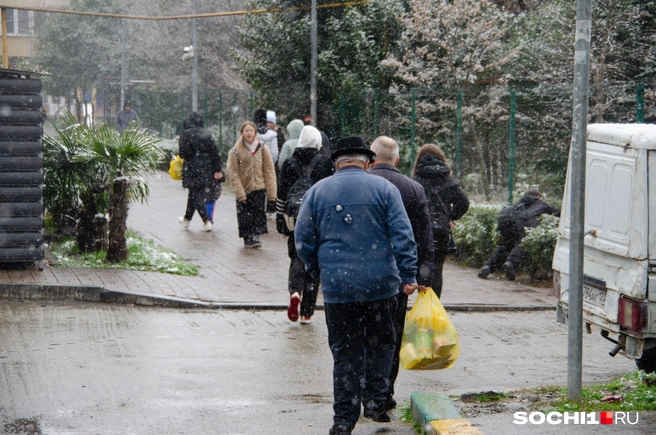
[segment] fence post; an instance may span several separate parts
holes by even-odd
[[[416,113],[416,90],[412,88],[411,95],[411,126],[410,149],[410,160],[413,165],[415,158],[415,135]]]
[[[223,148],[223,106],[222,95],[222,91],[219,91],[219,149],[222,150]]]
[[[254,108],[254,99],[253,90],[251,90],[249,96],[249,120],[253,120]]]
[[[644,123],[644,84],[640,82],[637,86],[636,95],[636,123]]]
[[[509,132],[509,168],[508,191],[508,203],[512,205],[513,199],[514,178],[515,160],[515,124],[516,102],[516,94],[515,90],[511,90],[511,95]]]
[[[233,116],[234,130],[235,132],[234,139],[233,143],[236,143],[238,136],[238,124],[237,120],[238,114],[238,100],[237,91],[235,91],[234,94],[234,102],[232,108]]]
[[[380,105],[378,90],[374,90],[374,135],[376,139],[379,135],[379,103]]]
[[[462,112],[463,94],[461,89],[458,90],[457,103],[456,114],[457,118],[456,133],[456,178],[460,179],[461,175],[461,169],[462,135]]]
[[[340,138],[345,136],[344,135],[345,111],[345,96],[344,92],[341,92],[340,97],[340,121],[339,134]]]

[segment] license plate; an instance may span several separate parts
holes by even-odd
[[[599,307],[604,308],[605,306],[606,296],[607,292],[604,290],[584,284],[583,287],[583,300],[588,303]]]

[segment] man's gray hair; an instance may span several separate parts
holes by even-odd
[[[393,139],[387,136],[381,136],[375,139],[370,148],[374,152],[376,153],[376,159],[379,160],[385,161],[390,163],[394,163],[399,156],[399,150],[398,143]]]
[[[335,160],[335,165],[344,162],[354,162],[359,161],[363,163],[366,163],[370,161],[370,159],[368,155],[360,153],[349,153],[338,156]]]

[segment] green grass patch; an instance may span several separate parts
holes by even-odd
[[[399,408],[399,420],[404,423],[411,424],[413,428],[418,435],[422,435],[426,433],[421,427],[414,419],[411,408],[409,407]]]
[[[106,250],[93,253],[81,253],[78,248],[73,238],[66,238],[50,244],[50,251],[55,259],[55,266],[101,268],[147,271],[154,271],[185,276],[197,276],[199,272],[199,266],[185,262],[181,257],[171,250],[159,246],[151,239],[146,240],[134,233],[128,231],[127,238],[127,243],[129,254],[127,261],[113,264],[105,262]]]
[[[547,411],[569,412],[626,411],[645,411],[656,410],[656,385],[654,381],[656,374],[647,374],[643,371],[637,371],[631,374],[613,380],[607,383],[590,386],[582,389],[582,400],[578,402],[568,401],[566,388],[556,388],[549,390],[536,390],[536,394],[554,394],[554,398],[550,403],[551,408]],[[620,396],[622,401],[601,401],[610,396]]]
[[[480,403],[487,403],[501,400],[509,397],[506,393],[488,392],[486,393],[482,393],[477,397],[477,401]]]

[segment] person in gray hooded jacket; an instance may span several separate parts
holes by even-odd
[[[281,168],[286,160],[291,157],[298,143],[299,137],[304,125],[303,121],[299,119],[293,119],[287,126],[287,131],[289,135],[289,139],[284,143],[281,149],[280,153],[278,157],[278,167]]]

